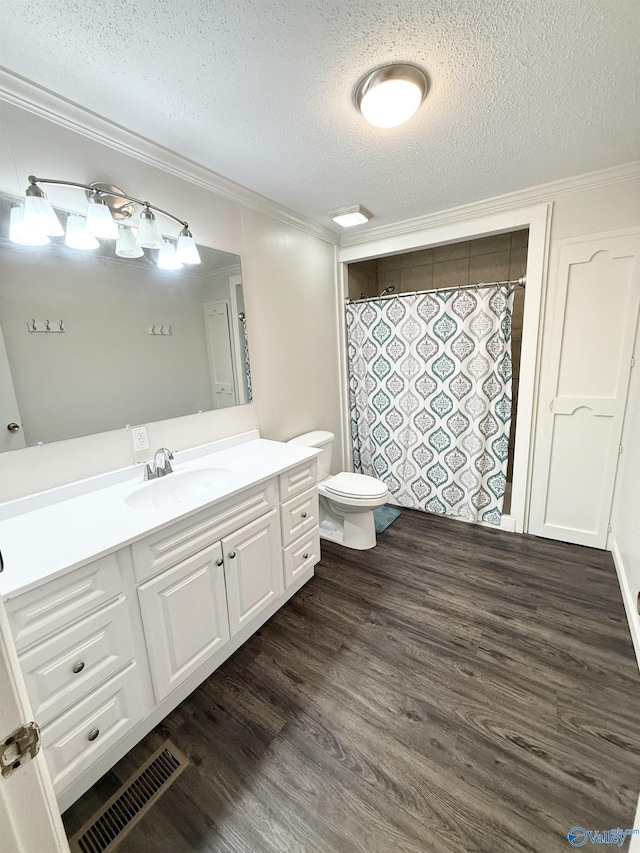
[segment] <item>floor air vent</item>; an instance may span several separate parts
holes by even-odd
[[[188,765],[188,759],[167,740],[150,758],[117,792],[69,841],[72,853],[107,853],[113,849],[178,777]]]

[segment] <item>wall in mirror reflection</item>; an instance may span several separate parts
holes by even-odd
[[[104,241],[97,251],[70,250],[60,238],[43,247],[18,246],[8,241],[9,210],[18,200],[0,195],[0,410],[0,450],[16,449],[41,442],[50,442],[250,402],[252,391],[240,256],[200,246],[201,265],[176,271],[158,270],[152,250],[139,259],[122,259],[113,254],[113,241]],[[19,424],[20,430],[11,433],[8,424]]]

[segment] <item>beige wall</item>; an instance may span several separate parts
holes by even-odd
[[[24,192],[29,173],[64,178],[86,183],[104,179],[117,184],[133,195],[147,197],[159,206],[185,217],[199,243],[241,255],[255,404],[152,424],[149,437],[154,448],[162,444],[179,449],[259,427],[264,436],[281,440],[314,428],[328,429],[340,435],[339,395],[337,390],[338,358],[334,246],[293,226],[244,207],[128,155],[3,101],[0,105],[0,190],[18,196]],[[135,461],[130,435],[125,429],[0,455],[0,501],[127,465]],[[81,193],[52,188],[48,196],[63,208],[82,210],[85,203]]]

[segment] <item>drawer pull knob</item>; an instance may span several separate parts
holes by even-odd
[[[231,559],[235,558],[236,554],[236,552],[235,551],[231,551],[229,554],[229,558]]]
[[[73,667],[72,668],[73,673],[76,674],[80,673],[83,669],[84,669],[85,665],[84,661],[80,661],[76,663],[75,663]]]
[[[88,737],[88,741],[92,741],[96,740],[100,733],[100,729],[94,729],[89,732]]]
[[[303,559],[308,559],[309,555],[308,551],[303,554]]]
[[[224,561],[223,560],[222,558],[218,558],[220,559],[216,560],[216,566],[222,566]]]
[[[307,512],[302,512],[301,516],[302,516],[303,520],[305,518],[307,518]]]

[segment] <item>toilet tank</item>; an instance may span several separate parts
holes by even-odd
[[[318,480],[321,481],[330,476],[331,470],[331,462],[334,433],[327,431],[318,430],[312,431],[291,439],[288,443],[292,443],[322,450],[318,457]]]

